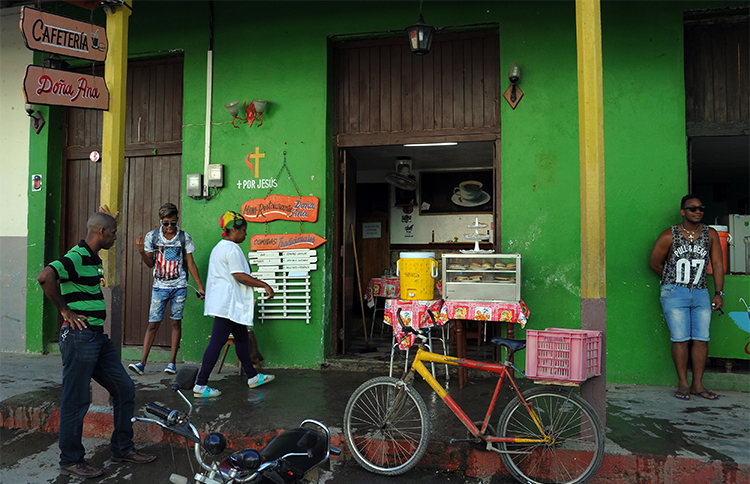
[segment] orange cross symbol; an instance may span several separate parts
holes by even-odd
[[[265,158],[265,153],[259,153],[259,147],[255,147],[255,152],[249,153],[246,157],[246,164],[254,174],[254,178],[259,178],[259,162],[260,158]],[[255,159],[254,168],[253,165],[253,157]]]

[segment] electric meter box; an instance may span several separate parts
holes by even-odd
[[[186,177],[186,192],[187,196],[192,197],[201,197],[203,189],[202,184],[202,175],[198,173],[188,174]]]
[[[223,169],[224,165],[220,164],[209,164],[207,174],[207,187],[222,188],[224,185]]]

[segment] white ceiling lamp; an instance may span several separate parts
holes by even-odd
[[[417,143],[405,144],[402,146],[407,147],[424,147],[447,146],[454,146],[458,144],[457,142],[438,142],[434,143]]]

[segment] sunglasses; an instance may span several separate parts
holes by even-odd
[[[705,212],[705,208],[707,208],[703,205],[699,206],[692,206],[683,208],[686,210],[689,210],[690,212],[694,212],[698,211]]]
[[[176,221],[162,221],[162,225],[165,227],[167,227],[171,226],[176,227],[178,222]]]

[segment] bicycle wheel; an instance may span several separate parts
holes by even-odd
[[[370,472],[386,475],[397,475],[405,473],[417,465],[426,451],[431,431],[431,423],[425,403],[419,394],[410,386],[393,377],[377,377],[362,384],[351,396],[346,406],[344,418],[344,434],[349,448],[356,461]]]
[[[521,482],[539,484],[581,484],[587,482],[597,471],[603,459],[605,438],[603,426],[591,405],[572,391],[554,387],[541,387],[524,392],[523,396],[540,418],[542,427],[552,438],[551,443],[500,443],[501,450],[511,453],[501,453],[502,461],[513,476]],[[540,432],[527,409],[516,396],[503,411],[498,424],[498,437],[541,438]]]

